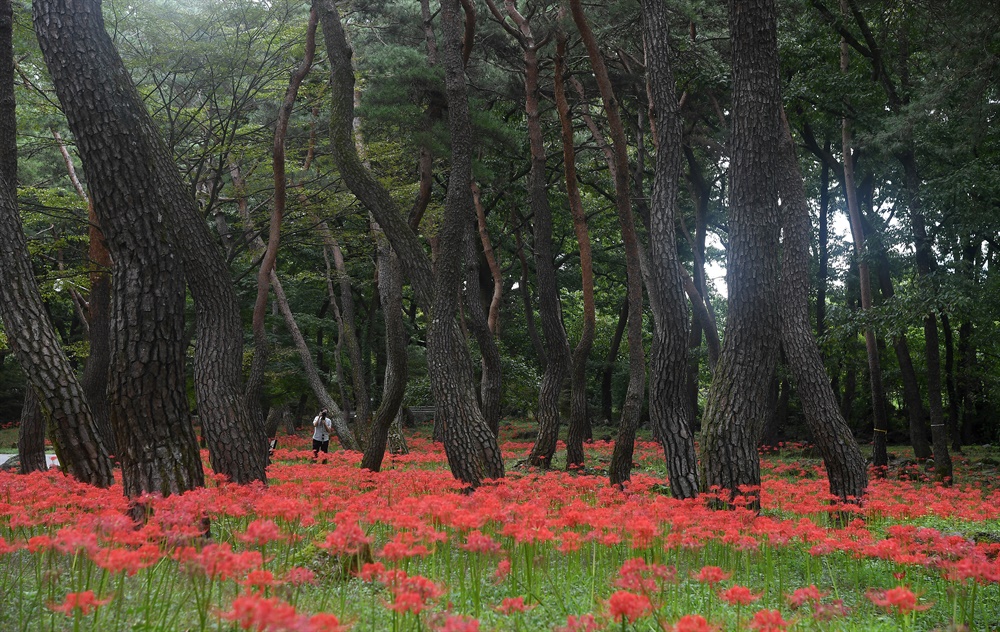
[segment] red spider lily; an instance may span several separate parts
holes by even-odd
[[[842,600],[836,600],[828,604],[818,603],[814,603],[813,608],[813,618],[817,621],[829,621],[835,618],[847,616],[850,612],[850,608],[845,607]]]
[[[786,595],[786,599],[792,608],[796,609],[808,602],[818,603],[827,593],[821,592],[814,584],[807,587],[797,589],[790,594]]]
[[[312,570],[301,567],[291,567],[284,575],[281,579],[282,582],[293,586],[298,586],[306,584],[316,584],[316,575]]]
[[[871,602],[887,611],[895,610],[900,614],[905,614],[915,611],[921,611],[929,609],[932,606],[927,604],[921,605],[917,604],[918,595],[914,593],[905,586],[900,586],[883,591],[870,590],[866,595]]]
[[[151,543],[145,543],[137,549],[111,548],[100,548],[90,553],[90,559],[99,567],[113,574],[124,572],[129,576],[133,576],[140,570],[154,565],[163,555],[158,546]]]
[[[630,623],[647,614],[651,611],[652,605],[650,601],[646,596],[633,593],[626,591],[617,591],[609,597],[608,602],[609,613],[613,619],[617,619],[628,620]]]
[[[504,581],[509,575],[511,571],[511,563],[509,559],[503,559],[498,564],[498,566],[494,574],[494,578],[498,583]]]
[[[460,615],[450,615],[445,620],[444,624],[437,628],[437,632],[479,632],[479,622],[477,619]]]
[[[568,615],[565,626],[558,626],[554,628],[554,632],[595,632],[601,628],[592,614],[584,614],[582,615]]]
[[[89,590],[83,592],[67,594],[62,604],[50,604],[49,608],[54,611],[70,616],[77,610],[83,615],[87,615],[95,608],[110,603],[111,598],[101,600],[97,599],[93,591]]]
[[[670,632],[716,632],[719,627],[711,625],[702,615],[683,615],[675,625],[670,628]]]
[[[266,598],[258,594],[243,594],[234,600],[230,611],[220,614],[221,618],[234,622],[241,628],[247,630],[252,629],[258,632],[340,632],[344,629],[340,624],[336,616],[328,613],[322,613],[311,616],[297,613],[295,607],[277,598]]]
[[[259,567],[263,564],[263,559],[260,553],[256,551],[234,552],[228,543],[207,545],[199,552],[193,547],[179,547],[173,557],[180,563],[192,570],[203,574],[211,579],[217,579],[224,580],[230,577],[242,576],[252,569]]]
[[[763,593],[754,594],[745,586],[736,585],[721,591],[717,594],[722,600],[732,605],[747,605],[756,601],[762,597]]]
[[[274,522],[268,519],[258,519],[249,523],[244,533],[236,535],[238,540],[245,543],[257,545],[263,545],[273,541],[282,541],[287,538],[281,531],[280,527]]]
[[[664,582],[673,582],[676,577],[676,568],[658,564],[647,564],[642,558],[633,558],[625,562],[619,572],[619,577],[615,582],[615,586],[627,590],[645,593],[649,593],[658,590]]]
[[[8,543],[4,538],[0,537],[0,555],[5,555],[12,552],[16,551],[20,548],[16,545]]]
[[[724,571],[719,567],[715,566],[703,566],[695,577],[699,582],[707,584],[711,587],[720,582],[729,579],[731,574]]]
[[[477,530],[468,532],[466,538],[466,542],[459,546],[464,550],[475,553],[490,554],[495,554],[499,553],[501,549],[501,545],[492,538]]]
[[[317,544],[318,547],[329,551],[331,555],[353,555],[358,554],[362,547],[370,542],[370,538],[367,537],[356,521],[341,523],[333,532],[328,533],[324,541]]]
[[[250,589],[257,588],[261,589],[281,584],[281,580],[276,580],[272,572],[268,570],[252,570],[247,575],[244,581],[242,582],[245,587]]]
[[[751,621],[748,625],[749,628],[758,630],[760,632],[781,632],[792,623],[785,621],[779,611],[763,609],[757,612]]]
[[[520,596],[513,598],[504,598],[499,606],[494,609],[500,613],[508,616],[517,613],[522,613],[533,608],[535,606],[526,604],[524,596]]]
[[[385,544],[380,554],[380,556],[390,561],[395,562],[414,557],[422,557],[428,555],[431,551],[425,545],[416,543],[416,536],[412,533],[407,531],[403,531],[396,534],[394,538]]]

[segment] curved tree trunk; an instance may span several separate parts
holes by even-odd
[[[779,164],[778,184],[782,202],[783,228],[780,313],[781,317],[781,340],[810,431],[823,457],[832,494],[844,501],[852,500],[858,502],[864,495],[868,484],[866,463],[846,421],[842,417],[811,328],[808,299],[809,279],[809,242],[811,231],[809,208],[790,132],[786,122]]]
[[[702,459],[703,489],[725,489],[731,497],[742,493],[755,498],[760,481],[758,440],[768,413],[767,394],[777,359],[776,340],[779,334],[778,303],[778,261],[779,221],[776,165],[780,138],[779,115],[781,107],[774,0],[730,0],[729,19],[732,48],[732,114],[729,223],[730,237],[727,277],[729,307],[721,354],[710,390],[703,420]]]
[[[686,392],[686,374],[688,358],[688,311],[684,293],[674,225],[678,211],[678,182],[680,175],[683,130],[671,61],[667,7],[659,0],[645,0],[642,4],[648,78],[655,117],[656,161],[650,213],[650,276],[656,290],[648,293],[655,322],[650,364],[650,419],[664,449],[672,495],[677,498],[689,498],[698,495],[698,465],[693,430],[693,410]]]
[[[24,400],[21,412],[18,434],[18,443],[19,473],[26,474],[36,471],[44,471],[48,469],[44,446],[46,425],[39,402],[34,390],[30,385],[26,385]]]
[[[470,223],[468,233],[464,241],[465,257],[465,292],[466,320],[475,338],[481,354],[480,406],[486,424],[495,435],[499,435],[499,425],[502,393],[501,370],[501,359],[494,335],[489,326],[488,316],[483,307],[480,294],[479,269],[479,250],[476,245],[477,230],[475,224]],[[473,187],[473,197],[478,197],[477,189]]]
[[[596,328],[596,315],[591,243],[587,223],[577,182],[576,161],[573,124],[565,88],[564,78],[567,38],[564,30],[560,29],[556,33],[557,41],[554,75],[554,96],[560,120],[566,190],[580,254],[581,280],[583,303],[583,325],[580,337],[573,352],[571,368],[571,397],[567,439],[567,469],[583,467],[585,460],[583,445],[589,430],[589,417],[587,393],[587,362],[594,340]]]
[[[300,85],[311,68],[315,51],[315,37],[318,19],[316,10],[310,12],[305,42],[305,49],[302,62],[292,73],[276,120],[272,148],[272,164],[275,193],[269,225],[268,240],[257,276],[257,290],[252,319],[252,328],[254,343],[254,354],[245,390],[249,414],[262,418],[262,405],[263,385],[269,353],[269,347],[265,327],[265,323],[270,285],[270,273],[275,269],[280,239],[281,225],[286,205],[285,142],[288,126]]]
[[[354,73],[351,61],[352,52],[347,42],[335,3],[331,0],[313,0],[319,11],[331,65],[331,149],[341,175],[348,187],[373,214],[406,268],[417,299],[432,316],[428,329],[428,365],[438,413],[445,431],[445,448],[453,475],[472,486],[478,486],[484,479],[503,477],[504,465],[496,439],[486,424],[478,407],[468,351],[455,318],[461,274],[461,241],[466,230],[463,214],[471,215],[471,160],[467,117],[468,113],[459,40],[458,8],[453,0],[444,0],[442,7],[442,23],[445,29],[444,63],[450,104],[449,113],[456,123],[452,136],[452,173],[441,238],[441,250],[435,270],[419,242],[386,189],[374,179],[359,159],[352,135]]]
[[[340,288],[340,296],[341,316],[344,328],[344,341],[350,361],[356,416],[356,426],[360,433],[367,433],[371,419],[371,400],[368,389],[368,382],[366,366],[357,334],[355,312],[350,277],[347,272],[343,254],[335,239],[332,244],[332,254]]]
[[[407,378],[407,338],[403,320],[402,287],[402,272],[398,258],[392,251],[388,241],[374,223],[372,232],[376,235],[378,254],[378,288],[381,296],[382,310],[385,320],[386,367],[382,398],[370,430],[361,467],[376,472],[380,470],[392,426],[396,423],[404,395]]]
[[[531,161],[528,179],[528,192],[533,218],[534,253],[539,314],[541,318],[544,350],[546,361],[539,392],[537,417],[538,433],[528,459],[531,466],[549,468],[555,450],[560,427],[559,399],[570,361],[570,352],[562,322],[558,283],[553,259],[552,244],[552,215],[547,190],[546,153],[539,111],[539,67],[537,46],[529,22],[517,10],[513,2],[505,2],[507,13],[516,24],[518,30],[508,27],[509,32],[516,36],[523,50],[524,70],[525,106]],[[497,18],[506,25],[503,16],[489,3]]]
[[[238,304],[227,265],[201,214],[182,183],[170,153],[162,141],[105,29],[97,0],[43,0],[34,4],[36,30],[57,92],[78,145],[100,219],[121,276],[134,275],[139,270],[152,271],[158,261],[176,258],[194,297],[197,316],[197,342],[195,362],[195,385],[213,469],[239,483],[266,479],[267,443],[261,419],[250,418],[242,390],[242,327]],[[164,470],[155,465],[147,470],[166,491],[179,491],[194,482],[192,465],[185,457]],[[115,293],[115,300],[123,310],[139,310],[158,290],[149,274],[147,288],[131,296]],[[154,239],[160,252],[125,254],[118,251],[141,248]],[[183,281],[175,291],[180,301],[177,325],[183,323]],[[173,347],[172,331],[165,330],[153,335]],[[120,421],[142,433],[131,414]],[[186,401],[169,414],[186,417]],[[183,349],[179,349],[179,370],[183,370]],[[143,237],[124,236],[128,233],[146,233]],[[183,372],[176,387],[183,391]],[[132,389],[123,384],[120,397]],[[158,384],[172,384],[171,380],[157,379]],[[152,357],[171,357],[173,351]],[[66,42],[74,42],[72,52]]]

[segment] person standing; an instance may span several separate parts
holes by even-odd
[[[328,415],[327,409],[322,409],[313,421],[314,431],[312,439],[312,446],[314,454],[313,461],[314,463],[318,457],[319,450],[327,455],[329,446],[330,434],[332,427],[332,420]],[[325,456],[322,462],[325,464],[327,460]]]

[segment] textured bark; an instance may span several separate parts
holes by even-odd
[[[353,387],[357,426],[362,434],[367,434],[371,419],[371,400],[368,388],[368,380],[366,366],[357,334],[355,312],[350,277],[347,272],[343,255],[338,243],[334,241],[332,245],[332,252],[340,289],[340,305],[344,340],[351,366],[351,378]]]
[[[403,317],[402,290],[402,272],[398,258],[392,251],[388,241],[375,224],[373,228],[377,241],[378,271],[378,285],[385,322],[386,364],[382,400],[375,414],[366,445],[361,467],[376,472],[380,470],[390,432],[397,421],[403,399],[407,377],[407,340]],[[402,452],[406,452],[405,441],[402,445]]]
[[[646,47],[646,62],[656,138],[656,165],[650,208],[650,276],[656,290],[649,293],[654,322],[654,329],[650,363],[650,419],[656,433],[663,445],[672,495],[676,498],[689,498],[698,495],[698,466],[693,430],[693,410],[686,392],[688,353],[688,309],[683,287],[674,226],[678,213],[678,189],[681,170],[683,130],[671,60],[667,11],[665,4],[659,0],[643,0],[644,39]]]
[[[775,341],[779,334],[778,301],[778,261],[779,221],[776,166],[780,139],[779,111],[781,106],[776,33],[776,12],[773,0],[731,0],[729,18],[732,53],[732,130],[731,135],[729,242],[727,276],[729,306],[722,349],[704,412],[701,467],[704,489],[721,488],[731,495],[744,494],[755,497],[761,480],[757,447],[762,423],[768,416],[767,395],[777,358]]]
[[[561,136],[566,190],[580,255],[581,281],[583,304],[583,324],[580,337],[573,352],[571,367],[571,396],[567,438],[567,469],[583,467],[585,460],[583,445],[588,433],[589,421],[587,390],[587,363],[594,340],[596,328],[596,316],[592,252],[587,221],[577,183],[576,160],[573,123],[565,90],[564,78],[567,41],[566,33],[561,28],[557,33],[557,48],[554,73],[554,96],[561,126]]]
[[[9,345],[28,379],[28,388],[33,391],[43,419],[41,431],[44,442],[45,420],[52,424],[54,442],[63,468],[80,481],[104,487],[113,483],[111,462],[84,393],[62,348],[44,305],[32,269],[16,198],[17,146],[13,74],[11,4],[5,3],[0,6],[0,148],[0,231],[6,242],[0,250],[0,311]],[[34,464],[34,444],[27,454]],[[37,439],[37,434],[30,433],[31,438]]]
[[[159,290],[154,269],[167,260],[167,277],[178,276],[175,288],[172,281],[163,284],[164,318],[154,318],[144,334],[123,333],[117,322],[113,329],[121,345],[112,356],[143,376],[124,379],[125,366],[111,367],[119,382],[111,387],[113,406],[120,406],[118,422],[111,415],[117,433],[146,434],[134,417],[143,413],[151,421],[146,400],[174,400],[184,396],[183,351],[175,342],[183,339],[183,275],[192,291],[197,314],[197,340],[194,381],[213,469],[239,483],[266,479],[267,443],[261,420],[250,417],[242,392],[242,325],[237,301],[227,266],[199,211],[183,184],[168,148],[163,143],[106,31],[97,0],[42,0],[34,4],[36,33],[87,173],[95,205],[116,264],[115,298],[116,318],[138,323],[162,308],[145,306]],[[137,487],[126,484],[126,493],[146,489],[147,482],[167,493],[198,484],[200,468],[182,448],[169,457],[152,457],[145,438],[133,441],[144,456],[132,451],[145,481]],[[161,412],[177,426],[188,424],[186,401],[163,405]],[[156,375],[153,358],[171,358],[168,363],[178,362],[176,376],[170,368],[167,376]],[[165,344],[164,353],[145,356],[148,350],[137,345]],[[177,391],[173,395],[156,398],[154,384]],[[119,292],[128,277],[139,282],[127,293]],[[131,396],[132,385],[145,382],[138,397]],[[120,356],[118,352],[134,344],[133,353]],[[150,371],[140,368],[148,356]],[[153,463],[162,459],[169,464],[164,467]],[[153,245],[143,254],[137,250]]]
[[[627,326],[629,349],[629,382],[616,441],[609,468],[609,479],[612,485],[622,484],[630,478],[635,435],[639,425],[645,386],[645,361],[642,340],[642,318],[643,306],[641,270],[639,248],[630,201],[627,144],[617,103],[603,57],[591,28],[588,23],[579,0],[570,0],[570,7],[574,21],[581,34],[601,95],[611,134],[615,168],[614,173],[616,208],[625,249],[628,291],[629,313]]]
[[[44,471],[48,469],[44,446],[46,425],[38,399],[32,387],[28,385],[25,391],[18,432],[18,445],[19,473],[26,474],[36,471]],[[0,6],[0,12],[4,8]],[[0,23],[0,29],[4,28]]]
[[[823,160],[820,175],[820,197],[818,243],[818,263],[816,309],[816,338],[822,338],[826,332],[826,297],[829,275],[829,188],[830,164]],[[824,154],[830,154],[830,141],[826,140]]]
[[[868,484],[866,464],[859,447],[840,411],[811,328],[808,299],[809,279],[809,243],[811,231],[809,208],[790,132],[786,123],[781,151],[778,183],[782,204],[783,228],[780,313],[781,321],[781,342],[792,373],[807,424],[823,457],[831,493],[841,499],[859,501],[864,495]]]
[[[314,9],[310,14],[306,35],[304,55],[300,64],[292,73],[276,120],[272,148],[272,164],[274,187],[274,199],[269,224],[268,238],[257,276],[257,290],[252,319],[252,328],[254,343],[254,355],[251,363],[250,374],[245,389],[249,414],[257,416],[261,415],[261,401],[265,371],[269,354],[269,348],[265,327],[265,319],[270,288],[270,274],[275,268],[280,241],[281,227],[287,199],[287,181],[285,171],[285,142],[288,125],[301,84],[311,68],[315,51],[315,37],[318,21],[317,14]]]
[[[436,270],[385,188],[373,177],[359,160],[352,136],[354,74],[351,61],[352,52],[347,42],[335,3],[331,0],[313,0],[319,12],[331,65],[331,149],[340,174],[349,188],[373,214],[404,265],[418,301],[432,315],[428,331],[428,363],[437,411],[445,431],[445,447],[452,473],[466,484],[477,487],[484,479],[502,477],[504,468],[496,438],[485,423],[477,404],[469,354],[455,318],[461,274],[461,246],[466,227],[463,215],[471,218],[471,160],[464,78],[461,59],[457,5],[451,0],[444,0],[441,12],[445,43],[443,55],[449,99],[449,116],[456,124],[452,132],[452,168]],[[464,136],[461,121],[465,117]]]
[[[538,433],[527,460],[533,467],[549,468],[555,450],[561,423],[559,401],[563,383],[570,365],[570,351],[562,321],[559,289],[553,257],[552,234],[552,215],[547,189],[546,150],[539,112],[539,71],[538,46],[529,21],[520,14],[511,0],[505,2],[506,11],[517,28],[508,28],[518,41],[523,51],[524,71],[525,107],[530,155],[530,166],[527,189],[532,215],[534,255],[539,316],[541,320],[544,350],[546,361],[539,392],[537,413]],[[492,1],[487,1],[500,23],[507,24]]]

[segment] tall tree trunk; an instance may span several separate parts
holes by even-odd
[[[90,291],[87,309],[89,353],[81,379],[81,383],[103,441],[110,454],[116,454],[114,433],[111,427],[108,403],[108,370],[110,359],[109,339],[110,335],[111,268],[112,262],[100,228],[99,220],[88,195],[77,175],[74,163],[58,131],[53,128],[52,133],[58,145],[72,183],[80,198],[87,203],[88,211],[89,263]]]
[[[867,251],[858,202],[854,173],[851,129],[849,120],[845,117],[842,121],[842,146],[844,173],[844,189],[848,210],[860,283],[861,309],[867,313],[872,307],[872,299]],[[872,398],[874,426],[873,449],[873,462],[876,468],[876,476],[883,476],[888,461],[886,444],[887,440],[888,422],[886,398],[882,378],[879,354],[875,332],[871,325],[866,325],[864,333]],[[848,66],[848,44],[842,40],[840,61],[842,72],[846,73]]]
[[[6,242],[0,250],[0,312],[7,336],[7,341],[28,379],[28,389],[33,391],[43,419],[52,424],[54,441],[62,466],[78,480],[104,487],[113,484],[112,467],[107,450],[82,388],[61,346],[45,307],[31,267],[30,257],[17,203],[17,138],[13,79],[14,67],[12,41],[12,9],[10,1],[0,4],[0,231]],[[30,444],[26,454],[34,461],[35,445]],[[44,420],[40,431],[44,442]]]
[[[351,365],[351,374],[356,412],[356,426],[361,434],[367,434],[371,419],[371,399],[368,389],[367,364],[364,360],[357,334],[355,312],[350,277],[347,272],[343,255],[338,243],[334,239],[332,247],[333,258],[340,287],[340,298],[341,316],[344,327],[344,339]]]
[[[948,429],[952,439],[952,450],[961,453],[962,447],[958,421],[959,417],[959,402],[955,376],[955,365],[953,332],[948,315],[942,312],[941,318],[945,341],[945,365],[946,387],[948,398]]]
[[[474,183],[472,188],[474,204],[476,209],[478,234],[483,248],[483,252],[493,280],[493,289],[489,306],[487,322],[490,331],[494,337],[499,334],[499,312],[503,290],[503,277],[489,234],[486,221],[486,212],[481,201],[481,194],[478,186]]]
[[[377,245],[378,285],[385,322],[386,366],[382,398],[370,430],[361,467],[376,472],[380,470],[390,432],[398,416],[403,399],[407,378],[407,339],[403,320],[402,289],[402,273],[399,260],[392,250],[377,224],[373,224],[373,232],[376,236]]]
[[[516,250],[520,265],[521,274],[519,284],[525,315],[526,328],[537,358],[540,367],[544,370],[547,360],[543,345],[537,331],[535,320],[534,303],[529,283],[529,267],[524,251],[524,244],[521,234],[520,227],[515,227],[515,236]]]
[[[678,189],[681,167],[683,129],[671,60],[667,8],[661,0],[645,0],[642,4],[648,78],[655,120],[656,146],[656,162],[650,214],[650,242],[651,280],[656,289],[649,290],[650,302],[655,322],[650,364],[650,417],[656,433],[663,445],[672,495],[676,498],[690,498],[698,495],[698,465],[693,430],[693,408],[686,392],[688,353],[688,310],[683,288],[674,226],[678,212]]]
[[[779,218],[776,167],[781,136],[779,118],[781,105],[776,32],[776,12],[774,0],[730,0],[729,20],[732,49],[732,114],[729,223],[730,239],[727,272],[728,312],[722,350],[708,398],[703,420],[702,459],[703,489],[718,487],[733,495],[745,493],[754,498],[761,477],[757,447],[762,422],[767,418],[767,392],[777,359],[775,340],[779,334],[778,293],[778,258]]]
[[[342,361],[344,334],[345,328],[342,315],[340,311],[333,283],[333,269],[330,262],[331,256],[329,252],[333,241],[325,222],[320,222],[321,232],[324,236],[324,245],[323,254],[325,266],[325,275],[329,301],[332,307],[338,331],[338,336],[334,354],[335,376],[345,418],[350,418],[353,405],[345,388],[345,378]],[[326,244],[328,240],[330,245]]]
[[[479,276],[479,253],[476,224],[470,221],[465,243],[465,292],[466,320],[475,337],[480,350],[481,358],[480,405],[485,422],[494,434],[498,436],[502,400],[501,359],[499,349],[489,323],[489,319],[481,300]],[[479,197],[474,187],[472,195]]]
[[[48,469],[44,443],[45,443],[46,425],[39,401],[33,389],[30,384],[25,387],[25,394],[21,412],[18,434],[18,443],[19,473],[26,474],[36,471],[44,471]],[[0,11],[4,10],[0,5]],[[0,29],[4,28],[0,24]]]
[[[809,243],[811,231],[809,208],[791,134],[786,122],[780,158],[778,180],[782,206],[783,226],[780,317],[782,345],[793,375],[808,427],[823,457],[831,493],[844,501],[859,501],[864,495],[868,484],[866,463],[848,425],[841,414],[812,331],[808,300],[809,276]]]
[[[627,295],[623,302],[619,312],[618,320],[604,364],[602,372],[601,392],[602,396],[602,411],[605,424],[610,424],[613,416],[613,398],[612,385],[615,365],[616,365],[621,343],[627,326],[630,304]]]
[[[935,468],[935,479],[950,485],[953,475],[953,468],[948,446],[948,433],[944,417],[941,377],[940,343],[936,313],[930,312],[924,316],[924,332],[926,355],[929,416]],[[908,148],[899,158],[904,168],[905,187],[915,248],[915,259],[919,276],[926,280],[930,278],[935,264],[933,256],[931,240],[927,234],[920,195],[920,179],[913,150]]]
[[[506,0],[506,11],[518,28],[507,28],[518,40],[523,50],[524,68],[525,105],[531,162],[528,180],[528,194],[533,217],[534,256],[539,313],[541,320],[546,361],[539,392],[537,419],[539,424],[537,437],[528,458],[529,463],[536,467],[549,468],[555,450],[561,422],[559,402],[563,383],[570,365],[570,351],[562,321],[558,282],[553,260],[552,241],[552,216],[547,189],[546,149],[539,115],[539,72],[538,47],[529,22],[519,13],[511,0]],[[505,25],[504,19],[491,0],[487,1],[499,21]]]
[[[183,278],[176,287],[157,282],[171,275],[169,266],[177,266],[186,278],[195,301],[198,328],[194,380],[214,471],[240,483],[266,479],[267,441],[261,419],[250,417],[242,391],[242,327],[239,308],[227,265],[203,218],[182,182],[171,155],[160,137],[103,25],[98,0],[40,0],[34,6],[36,32],[71,129],[76,137],[96,207],[120,276],[143,280],[129,293],[115,281],[116,318],[130,322],[148,318],[161,308],[145,307],[163,286],[164,310],[178,314],[156,320],[175,322],[146,340],[128,338],[139,330],[122,334],[118,342],[134,346],[133,355],[117,353],[119,397],[137,400],[134,403],[113,402],[122,408],[116,432],[146,434],[144,426],[155,418],[144,411],[147,401],[184,399],[183,351],[176,342],[183,339]],[[126,483],[126,493],[160,489],[165,493],[199,484],[200,463],[176,449],[173,457],[129,455],[144,472],[138,485]],[[170,349],[149,358],[176,358],[176,379],[158,375],[158,368],[151,361],[141,380],[124,373],[141,367],[149,344],[166,344]],[[189,424],[186,401],[164,407],[171,424]],[[134,440],[139,450],[149,453],[148,439]],[[174,388],[172,396],[155,397],[157,389]],[[155,274],[155,267],[167,265],[167,275]],[[161,263],[179,255],[178,265]],[[133,394],[134,385],[146,383]],[[134,315],[124,316],[126,310],[135,310]]]
[[[603,57],[593,32],[583,12],[580,0],[569,0],[572,16],[584,42],[601,95],[609,125],[616,168],[614,173],[616,208],[625,249],[628,291],[629,313],[627,326],[629,350],[629,382],[616,441],[609,468],[609,479],[612,485],[619,485],[630,479],[635,436],[639,425],[645,388],[645,361],[642,340],[642,314],[643,310],[642,279],[639,249],[630,200],[627,144],[618,106]]]
[[[554,73],[554,96],[561,126],[564,172],[567,195],[580,255],[581,281],[583,304],[583,324],[580,336],[572,355],[571,374],[571,398],[567,440],[567,469],[583,467],[585,459],[583,444],[588,435],[589,420],[587,389],[587,363],[594,340],[596,328],[596,315],[592,253],[586,216],[577,183],[576,160],[573,123],[565,90],[564,78],[567,41],[566,33],[561,28],[556,32],[557,48]]]
[[[315,52],[315,37],[318,19],[316,11],[311,10],[308,23],[303,60],[292,73],[276,120],[272,148],[272,163],[275,192],[269,226],[268,239],[257,276],[257,290],[252,319],[252,328],[254,343],[254,355],[251,362],[250,375],[245,388],[249,413],[255,416],[262,416],[262,395],[265,372],[269,354],[268,342],[265,327],[265,322],[270,286],[270,273],[275,270],[280,238],[281,224],[286,206],[285,141],[289,122],[301,84],[311,68]]]
[[[816,318],[816,337],[820,339],[826,334],[826,296],[829,277],[829,189],[830,167],[827,162],[823,160],[820,175],[820,197],[818,243],[818,251],[819,257],[817,279]],[[830,140],[826,140],[824,148],[824,154],[831,154]]]
[[[352,52],[347,42],[335,3],[331,0],[313,0],[319,11],[331,65],[331,149],[341,175],[348,187],[373,214],[406,267],[418,301],[432,315],[428,331],[428,362],[437,410],[445,430],[445,448],[453,476],[472,486],[478,486],[484,479],[503,477],[504,467],[496,438],[485,423],[477,404],[469,354],[455,318],[461,274],[461,241],[467,228],[462,217],[464,209],[471,217],[471,160],[467,119],[468,113],[461,57],[457,7],[453,0],[444,0],[441,13],[446,44],[443,55],[449,98],[449,116],[454,117],[452,173],[441,238],[441,252],[434,268],[386,189],[372,176],[360,161],[352,137],[354,71],[351,62]]]

